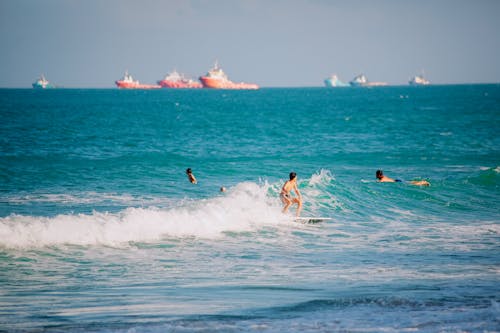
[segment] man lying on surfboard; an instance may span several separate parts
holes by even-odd
[[[295,172],[291,172],[289,175],[289,180],[285,182],[280,193],[280,197],[284,205],[283,214],[287,212],[289,207],[294,203],[298,204],[297,205],[297,209],[296,216],[299,217],[301,212],[302,204],[302,198],[297,186],[297,176]],[[297,197],[291,196],[291,191],[294,191]]]
[[[379,182],[402,182],[401,180],[397,179],[393,179],[384,175],[382,170],[377,170],[376,173],[376,178],[377,178]],[[430,186],[430,184],[429,182],[425,180],[421,180],[417,181],[415,180],[413,180],[409,182],[410,184],[418,186]]]

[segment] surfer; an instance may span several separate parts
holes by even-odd
[[[379,182],[402,182],[401,180],[397,179],[393,179],[384,175],[382,170],[377,170],[376,173],[376,178],[377,178]],[[420,186],[430,186],[430,184],[428,181],[424,180],[417,181],[415,180],[409,182],[410,184]]]
[[[187,168],[186,171],[186,173],[190,182],[193,184],[197,184],[197,181],[195,177],[192,172],[191,168]]]
[[[289,175],[289,180],[285,182],[280,193],[280,197],[284,205],[282,212],[285,213],[287,212],[289,207],[294,203],[298,204],[297,205],[297,209],[296,216],[299,217],[301,212],[302,204],[302,198],[297,186],[297,176],[295,172],[291,172]],[[291,191],[294,191],[297,196],[295,197],[291,195]]]

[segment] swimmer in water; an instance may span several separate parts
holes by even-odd
[[[284,205],[282,212],[286,213],[291,205],[296,202],[297,208],[296,216],[299,217],[301,212],[302,204],[302,198],[297,186],[297,177],[295,172],[291,172],[289,175],[289,180],[285,182],[280,193],[280,197]],[[296,197],[291,195],[291,191],[295,191]]]
[[[195,177],[192,173],[192,172],[191,168],[187,168],[186,171],[186,173],[190,182],[193,184],[197,184],[197,181]]]
[[[376,178],[377,178],[379,182],[402,182],[401,180],[397,179],[393,179],[384,175],[382,170],[377,170],[376,173]],[[427,181],[426,180],[414,181],[416,180],[408,182],[410,183],[410,184],[418,186],[430,186],[430,183]]]

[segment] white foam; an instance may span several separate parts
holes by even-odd
[[[0,219],[0,246],[11,248],[36,247],[63,244],[91,245],[95,244],[113,246],[129,242],[155,241],[167,237],[189,237],[212,238],[221,237],[225,231],[243,231],[254,230],[257,226],[265,224],[276,224],[287,218],[279,212],[281,208],[278,199],[266,195],[269,185],[265,184],[260,186],[254,183],[241,183],[228,191],[226,195],[210,199],[178,203],[178,207],[167,209],[151,208],[129,208],[117,213],[109,213],[95,212],[91,214],[73,214],[48,217],[13,215]]]
[[[322,169],[317,173],[313,174],[309,180],[308,185],[301,189],[304,201],[305,210],[308,210],[313,215],[319,214],[324,215],[324,213],[320,213],[320,211],[331,211],[339,209],[345,209],[342,204],[333,193],[336,192],[331,190],[335,185],[335,178],[329,170]]]
[[[397,208],[388,207],[387,210],[396,214],[401,217],[415,217],[418,215],[413,212],[409,210],[405,210]]]
[[[164,204],[170,202],[169,198],[153,197],[149,197],[133,196],[129,194],[103,193],[91,192],[83,192],[68,194],[58,194],[34,193],[5,196],[0,196],[1,200],[14,204],[41,203],[72,204],[96,204],[106,202],[111,202],[123,205],[135,205],[139,204],[154,205]]]
[[[313,186],[316,185],[325,185],[330,183],[334,178],[330,172],[330,171],[323,169],[322,169],[317,173],[312,175],[309,181],[309,185]]]

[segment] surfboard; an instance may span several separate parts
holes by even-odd
[[[326,221],[331,220],[331,218],[325,217],[298,217],[293,221],[301,223],[318,223]]]

